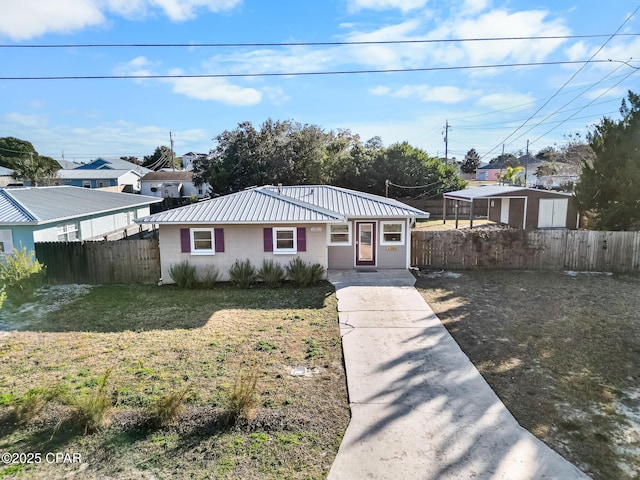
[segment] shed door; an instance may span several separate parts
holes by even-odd
[[[510,199],[506,198],[502,198],[504,199],[501,199],[501,205],[500,222],[506,224],[510,223],[509,222],[509,215]]]
[[[538,228],[559,228],[566,227],[566,223],[568,204],[568,199],[539,199]]]

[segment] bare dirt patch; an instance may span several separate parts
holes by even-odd
[[[612,479],[631,480],[640,478],[640,314],[640,277],[568,272],[468,271],[455,275],[424,272],[416,285],[448,330],[522,426],[527,429],[595,479]]]

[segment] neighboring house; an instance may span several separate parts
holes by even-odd
[[[74,170],[132,170],[140,174],[141,176],[152,171],[151,169],[120,159],[108,159],[98,158],[88,163],[77,166]]]
[[[159,199],[131,194],[110,192],[66,186],[34,187],[0,189],[0,250],[4,253],[12,252],[13,247],[34,250],[34,244],[38,242],[83,240],[101,236],[134,224],[134,220],[150,214],[150,204],[159,202]]]
[[[64,170],[57,171],[56,176],[63,185],[74,186],[94,189],[96,188],[119,187],[119,190],[129,193],[135,193],[139,192],[141,187],[140,183],[141,173],[133,170],[93,169],[80,169]]]
[[[522,187],[494,185],[489,185],[445,193],[443,198],[471,204],[470,215],[471,219],[477,214],[486,213],[489,220],[508,225],[519,229],[560,228],[577,229],[579,220],[575,199],[569,194]],[[483,212],[474,211],[474,202],[481,199],[488,199],[488,208]]]
[[[504,171],[504,169],[496,168],[493,166],[488,164],[481,167],[477,168],[476,173],[476,180],[481,181],[498,181],[498,174]]]
[[[188,152],[182,156],[182,166],[184,170],[189,170],[189,171],[193,170],[193,163],[196,159],[203,158],[205,159],[208,158],[208,154],[198,153],[192,152]]]
[[[196,186],[193,181],[193,173],[189,171],[160,171],[148,173],[140,179],[140,190],[141,194],[163,198],[189,198],[193,195],[200,199],[207,197],[210,191],[210,186],[207,184]]]
[[[172,283],[169,273],[170,266],[186,260],[200,269],[215,265],[223,279],[228,279],[228,270],[236,260],[249,259],[254,266],[259,267],[264,259],[274,260],[284,266],[293,258],[298,257],[307,262],[322,264],[325,269],[380,268],[408,268],[410,264],[410,228],[415,218],[428,218],[429,214],[392,199],[336,187],[324,186],[263,186],[193,204],[140,219],[135,223],[159,225],[160,251],[163,282]]]
[[[13,172],[14,171],[10,169],[5,167],[0,166],[0,187],[4,187],[11,184],[15,184],[16,180],[12,177]]]

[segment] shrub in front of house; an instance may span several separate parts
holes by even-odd
[[[277,287],[285,279],[286,275],[284,268],[278,263],[271,259],[264,259],[262,265],[257,273],[259,279],[260,279],[269,287]]]
[[[179,263],[172,265],[169,269],[170,278],[181,288],[192,288],[196,286],[197,282],[197,276],[196,267],[185,260]]]
[[[251,263],[249,259],[244,260],[236,260],[229,270],[229,277],[232,284],[242,288],[247,288],[257,280],[257,273],[255,268]]]
[[[324,274],[324,267],[318,263],[313,264],[305,262],[298,257],[296,257],[287,264],[286,271],[288,279],[295,285],[299,287],[306,287],[320,281]]]
[[[213,288],[220,279],[220,273],[218,269],[213,266],[209,266],[204,272],[201,276],[198,276],[197,281],[200,286],[204,288]]]

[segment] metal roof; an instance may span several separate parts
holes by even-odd
[[[283,195],[329,210],[338,212],[350,218],[364,217],[368,218],[375,217],[428,217],[427,213],[393,199],[328,185],[318,186],[284,186],[279,188]],[[279,187],[265,187],[274,192],[278,191]]]
[[[220,223],[224,224],[259,223],[342,222],[351,218],[370,217],[402,218],[413,217],[427,218],[429,214],[391,199],[336,187],[324,186],[293,186],[281,187],[267,186],[254,188],[171,210],[136,220],[138,223],[173,224],[199,223],[204,224]]]
[[[132,169],[128,170],[112,169],[74,169],[70,170],[62,169],[56,172],[57,178],[66,179],[83,179],[87,180],[92,179],[116,179],[128,173],[132,173],[139,177],[143,174]]]
[[[189,171],[157,171],[145,174],[140,180],[144,182],[149,181],[186,181],[191,182],[193,179],[193,172]]]
[[[162,201],[162,199],[142,195],[112,192],[69,186],[57,186],[55,187],[40,187],[0,189],[0,224],[29,223],[36,224],[45,223],[62,219],[73,218],[119,210],[137,206],[144,206]]]
[[[511,194],[515,196],[523,196],[532,191],[540,194],[541,190],[515,186],[495,185],[487,185],[485,186],[476,187],[444,193],[444,198],[456,199],[468,201],[481,198],[487,198],[499,196],[507,196]],[[544,191],[546,193],[564,196],[571,195],[562,192]]]

